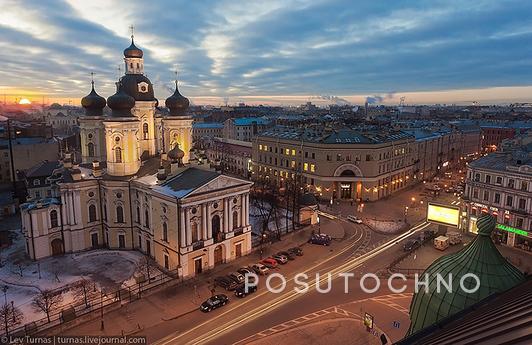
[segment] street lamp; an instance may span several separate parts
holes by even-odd
[[[406,224],[408,212],[409,207],[407,206],[405,206],[404,215],[404,220]]]

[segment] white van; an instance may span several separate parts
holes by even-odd
[[[445,236],[438,236],[438,237],[434,239],[434,247],[439,250],[446,250],[449,246],[449,238]]]

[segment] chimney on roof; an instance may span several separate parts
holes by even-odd
[[[92,175],[97,178],[102,176],[102,170],[100,166],[99,161],[96,160],[92,162]]]
[[[70,170],[71,175],[73,180],[76,181],[78,181],[82,179],[82,176],[81,171],[78,164],[74,164]]]

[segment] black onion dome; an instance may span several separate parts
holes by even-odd
[[[168,152],[167,157],[172,161],[176,161],[181,159],[184,157],[185,153],[180,149],[178,144],[177,144]]]
[[[126,74],[120,78],[121,87],[125,93],[132,97],[137,101],[155,101],[153,86],[150,80],[145,76],[141,74]]]
[[[103,113],[103,109],[106,105],[106,99],[97,94],[94,88],[94,82],[92,82],[92,88],[90,93],[86,96],[81,99],[81,104],[84,109],[87,116],[101,116]]]
[[[184,115],[190,104],[189,100],[179,92],[178,87],[177,80],[176,85],[175,92],[171,96],[166,99],[165,104],[170,110],[170,114],[179,116],[180,115]]]
[[[119,85],[118,91],[107,99],[107,104],[112,111],[111,117],[132,117],[131,110],[135,105],[135,99],[124,92],[123,88]]]
[[[124,51],[124,56],[127,58],[142,58],[143,56],[143,51],[137,47],[135,46],[134,41],[132,36],[131,41],[131,45],[127,48]]]

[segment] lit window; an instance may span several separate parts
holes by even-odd
[[[311,164],[310,168],[311,172],[315,172],[315,164]]]
[[[290,155],[290,151],[287,147],[287,149],[285,149],[285,153],[286,155]]]
[[[268,146],[266,145],[264,145],[264,151],[268,151]]]
[[[263,146],[261,143],[259,146],[259,150],[263,150]]]
[[[294,168],[295,168],[296,164],[296,162],[292,160],[291,163],[291,167]]]
[[[308,163],[305,162],[304,165],[304,169],[303,167],[304,171],[308,171]]]
[[[292,156],[295,156],[296,155],[296,151],[297,150],[293,149],[292,149],[291,153],[292,151]]]

